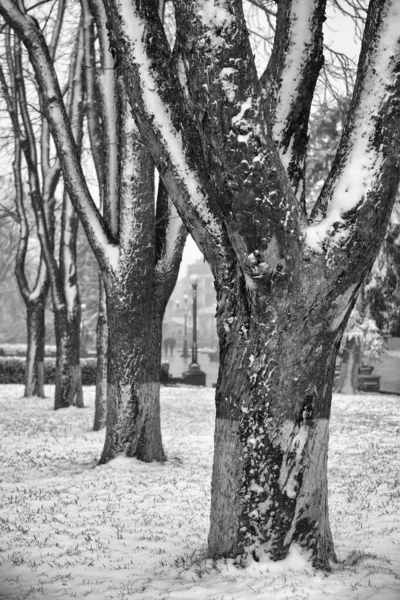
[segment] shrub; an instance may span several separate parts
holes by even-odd
[[[21,357],[4,357],[0,356],[0,384],[24,384],[25,374],[25,359]],[[96,381],[96,358],[85,358],[80,361],[82,373],[82,385],[95,385]],[[55,378],[56,360],[53,358],[45,358],[45,384],[55,384]]]

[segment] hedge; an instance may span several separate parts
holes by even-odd
[[[0,356],[0,384],[24,384],[25,380],[25,359],[21,357],[6,357]],[[96,381],[96,358],[81,358],[80,362],[82,374],[82,385],[95,385]],[[55,358],[45,358],[45,384],[55,384],[55,372],[56,362]],[[169,363],[164,361],[161,365],[160,378],[161,383],[167,383],[170,377],[169,372]]]
[[[0,384],[24,384],[25,372],[25,359],[17,357],[0,357]],[[80,360],[82,375],[82,385],[95,385],[96,381],[96,358],[84,358]],[[55,384],[55,374],[56,360],[53,358],[45,358],[45,384]]]

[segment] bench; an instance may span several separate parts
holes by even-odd
[[[369,375],[363,374],[359,374],[359,383],[358,388],[362,391],[380,391],[380,380],[381,376]]]

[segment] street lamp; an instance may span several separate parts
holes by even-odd
[[[86,303],[81,303],[81,352],[82,356],[87,356],[86,340],[85,319],[85,311],[87,307]]]
[[[197,305],[197,291],[198,277],[194,274],[190,276],[190,281],[192,285],[193,295],[193,316],[192,339],[192,361],[191,365],[197,365]]]
[[[187,320],[188,312],[187,305],[188,295],[186,294],[185,293],[183,297],[184,301],[184,333],[183,350],[182,352],[181,357],[186,358],[189,356],[187,340]]]
[[[189,278],[192,285],[193,299],[193,323],[192,330],[193,328],[192,347],[192,360],[187,371],[183,373],[183,377],[184,383],[193,385],[206,386],[206,374],[202,371],[197,361],[197,291],[198,277],[194,274]]]

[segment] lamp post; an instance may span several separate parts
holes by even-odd
[[[85,311],[87,307],[86,303],[81,303],[81,355],[83,356],[87,356],[86,339],[85,318]]]
[[[186,294],[185,293],[183,297],[184,301],[184,335],[183,348],[182,352],[181,357],[186,358],[189,356],[187,340],[187,322],[188,312],[187,305],[188,295]]]
[[[197,361],[197,287],[198,279],[196,275],[191,275],[190,280],[192,285],[193,299],[193,316],[192,357],[192,361],[189,366],[187,371],[183,372],[183,382],[191,385],[206,386],[206,374],[201,369]]]
[[[198,279],[196,275],[191,275],[190,280],[192,285],[193,295],[193,316],[192,339],[192,361],[191,365],[197,365],[197,305],[197,289]]]

